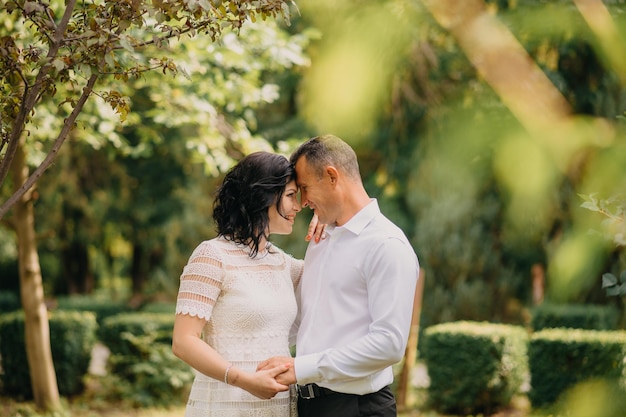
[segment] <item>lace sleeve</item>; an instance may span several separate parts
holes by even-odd
[[[177,299],[176,310],[176,314],[187,314],[208,320],[210,318],[213,308],[222,288],[223,276],[222,262],[217,251],[209,241],[205,241],[198,246],[191,255],[187,264],[184,268],[180,278],[180,285]]]

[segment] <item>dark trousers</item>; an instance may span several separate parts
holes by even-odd
[[[374,393],[363,395],[336,393],[319,398],[307,399],[298,398],[298,411],[299,417],[397,417],[395,397],[388,386],[379,391]]]

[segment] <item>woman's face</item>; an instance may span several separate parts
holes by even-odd
[[[286,185],[280,204],[281,211],[279,212],[274,204],[268,208],[269,224],[269,233],[285,235],[291,233],[297,212],[301,211],[301,206],[298,200],[298,191],[296,183],[293,180]]]

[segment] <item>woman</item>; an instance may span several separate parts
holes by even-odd
[[[195,249],[182,273],[177,302],[172,348],[174,353],[197,371],[186,409],[186,417],[206,416],[221,417],[267,416],[286,417],[295,414],[295,401],[289,387],[275,381],[275,376],[289,369],[287,364],[256,373],[257,364],[264,359],[276,355],[289,355],[288,336],[297,311],[294,289],[302,274],[303,261],[295,259],[269,243],[269,234],[291,234],[296,214],[302,209],[298,200],[294,168],[284,156],[258,151],[245,157],[228,172],[215,200],[213,216],[217,227],[218,237],[203,242]]]

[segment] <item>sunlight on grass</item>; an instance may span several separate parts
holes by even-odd
[[[33,402],[19,402],[10,398],[0,397],[0,415],[3,417],[107,417],[183,417],[185,412],[184,404],[178,407],[166,408],[149,408],[141,409],[128,407],[115,403],[110,403],[106,404],[100,403],[96,404],[81,404],[68,403],[63,399],[63,410],[58,412],[42,413],[38,412]]]

